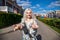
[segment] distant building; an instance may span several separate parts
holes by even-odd
[[[40,17],[42,15],[35,13],[37,14],[33,14],[36,16]]]
[[[22,6],[18,6],[16,2],[16,0],[0,0],[0,11],[8,12],[19,13],[23,13],[20,11],[24,10],[22,8]]]
[[[51,12],[47,13],[49,19],[50,18],[56,18],[56,12],[54,11],[55,12]]]
[[[41,18],[47,18],[48,17],[47,14],[35,14],[35,16],[37,16]]]
[[[48,17],[46,13],[45,14],[41,14],[42,19],[43,18],[47,18]]]
[[[60,10],[56,10],[56,18],[60,18]]]
[[[46,13],[48,14],[48,18],[60,18],[60,10],[55,10],[57,11]]]

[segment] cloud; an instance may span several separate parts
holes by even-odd
[[[27,2],[25,2],[17,5],[21,6],[31,6],[31,4]]]
[[[46,13],[48,11],[44,9],[45,10],[40,10],[36,12],[38,13],[42,14],[40,13]]]
[[[37,4],[33,6],[32,6],[31,2],[27,0],[22,0],[24,1],[20,0],[16,0],[18,5],[23,7],[24,8],[32,8],[33,9],[41,7],[39,6],[41,5]]]
[[[37,8],[35,6],[31,6],[33,7],[29,7],[32,8]]]
[[[40,8],[40,6],[41,5],[37,4],[34,6],[29,7],[35,9],[36,8]]]
[[[54,10],[47,10],[43,9],[38,11],[35,13],[45,14],[49,12],[52,12]]]
[[[17,0],[17,3],[18,5],[23,7],[24,8],[30,7],[31,6],[31,2],[27,1],[20,1],[22,0],[19,1]]]
[[[21,0],[16,0],[17,3],[21,2],[19,1]]]
[[[40,5],[38,4],[36,4],[36,7],[40,7]]]
[[[30,4],[32,2],[26,1],[17,1],[18,4],[26,3]]]
[[[44,12],[44,13],[48,11],[44,9],[43,9],[41,10],[40,11],[40,12]]]
[[[60,6],[60,1],[54,1],[56,2],[51,2],[49,6],[48,4],[48,7],[54,7],[58,6],[56,7]]]

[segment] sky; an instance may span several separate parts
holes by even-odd
[[[20,7],[21,5],[23,9],[30,8],[31,8],[34,13],[43,14],[47,13],[51,11],[60,10],[60,0],[16,0],[17,3]]]

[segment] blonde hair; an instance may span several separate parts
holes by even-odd
[[[32,12],[30,8],[27,8],[24,12],[23,17],[24,21],[26,18],[26,13],[28,10]],[[36,18],[33,13],[32,14],[32,19],[34,19],[35,21]]]

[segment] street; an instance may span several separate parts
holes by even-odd
[[[59,35],[55,32],[53,31],[55,30],[53,30],[45,24],[40,21],[37,20],[39,26],[37,34],[40,34],[41,37],[40,40],[60,40],[60,35]],[[4,33],[0,33],[0,40],[22,40],[22,34],[20,30],[13,32],[15,31],[10,31],[14,28],[12,26],[7,28],[1,29]]]

